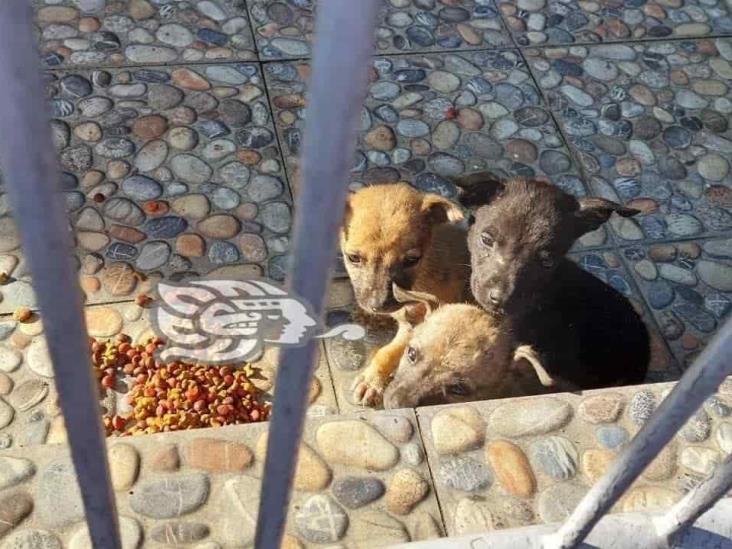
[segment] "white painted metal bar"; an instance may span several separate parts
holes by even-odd
[[[31,269],[34,289],[43,318],[45,334],[66,425],[91,537],[94,547],[116,549],[120,547],[114,496],[110,481],[103,430],[99,410],[97,385],[92,373],[88,340],[82,309],[82,295],[72,257],[73,244],[61,197],[57,163],[51,139],[49,116],[31,22],[32,14],[29,0],[1,0],[0,6],[0,164],[3,170],[6,189],[23,244],[23,250]]]
[[[666,513],[657,519],[656,526],[659,536],[663,539],[670,541],[678,537],[679,533],[690,526],[732,488],[732,454],[728,454],[725,459],[715,470],[710,478],[692,490]],[[732,525],[732,514],[727,519]],[[732,539],[729,544],[732,546]]]
[[[600,520],[581,546],[587,549],[669,549],[673,547],[679,549],[716,549],[729,548],[732,543],[732,498],[725,498],[720,500],[696,521],[693,527],[679,534],[674,545],[670,545],[658,536],[654,522],[659,514],[638,513],[616,514],[606,515]],[[541,549],[541,538],[557,529],[559,524],[543,524],[526,527],[500,530],[394,545],[387,549]]]
[[[631,441],[621,456],[613,464],[605,475],[593,486],[559,530],[543,538],[544,549],[568,549],[579,546],[601,517],[605,515],[689,418],[719,386],[726,376],[732,374],[732,320],[725,323],[706,348],[684,374],[681,379],[644,426]]]
[[[380,0],[323,0],[318,3],[315,40],[303,145],[302,169],[303,179],[296,202],[292,268],[288,278],[289,289],[308,303],[318,318],[322,317],[323,305],[331,268],[335,260],[337,237],[344,212],[350,170],[355,152],[356,130],[367,87],[370,58],[373,51],[374,32]],[[282,349],[275,387],[273,416],[271,421],[255,545],[257,549],[278,549],[283,535],[293,478],[306,410],[308,389],[313,370],[314,356],[318,339],[298,348]]]

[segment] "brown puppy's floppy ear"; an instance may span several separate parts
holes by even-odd
[[[557,392],[575,392],[580,390],[580,387],[571,382],[567,381],[559,376],[549,374],[544,367],[540,357],[533,347],[529,345],[521,345],[515,348],[513,359],[513,363],[511,369],[516,370],[520,369],[519,361],[524,360],[530,364],[537,376],[542,386]]]
[[[437,194],[429,193],[424,195],[422,199],[421,210],[432,222],[436,224],[448,222],[453,223],[458,223],[464,219],[464,214],[461,208],[453,202]]]
[[[489,172],[477,172],[454,178],[451,180],[458,188],[458,200],[464,207],[473,208],[489,204],[492,200],[504,190],[504,182]]]
[[[342,224],[341,223],[341,228],[343,232],[343,236],[347,237],[348,232],[348,228],[352,215],[352,210],[351,201],[352,193],[349,193],[346,199],[345,207]]]
[[[628,208],[612,201],[600,198],[585,197],[578,199],[579,209],[575,212],[575,216],[577,223],[577,236],[578,236],[597,229],[610,218],[611,214],[614,212],[624,217],[629,217],[640,213],[640,209]]]
[[[515,349],[513,357],[515,369],[517,367],[516,363],[522,359],[527,361],[533,368],[541,384],[546,387],[552,387],[556,385],[556,381],[552,377],[545,369],[536,351],[530,345],[520,345]]]
[[[434,295],[425,292],[407,291],[393,283],[393,293],[396,301],[404,305],[399,313],[399,320],[404,321],[413,326],[421,323],[439,306],[439,302]]]

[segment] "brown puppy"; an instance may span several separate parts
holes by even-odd
[[[422,193],[405,183],[365,187],[349,197],[340,240],[345,266],[351,280],[358,305],[369,315],[393,315],[402,307],[393,294],[393,285],[430,293],[441,303],[453,303],[467,300],[471,296],[468,288],[470,271],[466,239],[466,229],[455,224],[463,220],[463,213],[459,206],[439,195]],[[365,371],[354,383],[354,400],[369,405],[378,404],[389,380],[398,365],[409,336],[407,328],[401,323],[394,339],[376,352]]]
[[[410,338],[394,377],[384,393],[384,408],[400,408],[519,396],[575,389],[559,379],[549,376],[531,347],[517,343],[509,326],[493,317],[479,307],[464,303],[439,306],[434,298],[425,293],[396,290],[397,298],[409,304],[400,312],[400,321],[411,325]]]

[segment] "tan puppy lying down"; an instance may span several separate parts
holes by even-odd
[[[463,219],[463,212],[459,206],[439,195],[420,192],[405,183],[366,186],[349,197],[340,239],[345,266],[350,278],[358,305],[369,315],[392,316],[401,308],[393,293],[394,284],[406,289],[430,293],[441,303],[463,302],[470,299],[469,282],[469,258],[466,239],[466,228],[458,225]],[[356,381],[353,388],[355,401],[368,405],[379,404],[387,384],[398,365],[409,337],[405,327],[400,325],[395,338],[388,344],[377,350],[364,372]]]
[[[497,398],[503,398],[550,392],[574,390],[572,386],[549,376],[531,348],[515,341],[509,328],[478,307],[468,304],[449,304],[440,306],[435,297],[425,293],[405,291],[395,288],[396,298],[406,304],[399,314],[400,328],[411,335],[397,370],[384,395],[384,407],[399,408]]]

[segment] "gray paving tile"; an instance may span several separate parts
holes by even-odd
[[[732,129],[728,123],[732,108],[729,91],[732,80],[732,42],[729,38],[628,45],[606,45],[528,50],[529,62],[540,86],[569,138],[570,143],[587,174],[592,192],[640,209],[643,215],[629,219],[616,219],[611,223],[620,241],[674,239],[724,233],[732,229],[732,177],[729,160],[732,149]]]
[[[244,0],[190,0],[171,2],[164,0],[117,0],[105,2],[102,12],[84,13],[79,9],[77,0],[34,0],[36,31],[39,38],[44,63],[49,67],[70,66],[106,66],[246,60],[256,60],[256,52]]]
[[[352,170],[354,184],[395,181],[404,178],[423,190],[454,196],[455,191],[448,178],[465,172],[488,170],[500,175],[523,175],[547,178],[572,193],[580,195],[586,191],[570,156],[517,51],[506,50],[454,54],[448,53],[380,58],[374,60],[366,108],[362,111],[358,150]],[[310,71],[306,61],[267,64],[264,68],[277,127],[286,158],[288,172],[296,189],[298,178],[298,156],[301,146],[306,88],[304,81]]]
[[[729,316],[732,305],[732,239],[728,238],[635,246],[625,248],[622,253],[644,297],[678,360],[684,367],[688,366]]]
[[[447,53],[379,58],[374,61],[369,94],[362,114],[358,148],[352,171],[353,186],[403,179],[428,192],[438,192],[450,197],[455,197],[455,189],[449,181],[451,176],[485,169],[500,176],[531,176],[548,180],[574,195],[581,196],[587,192],[574,163],[521,58],[515,50],[486,52]],[[267,64],[264,69],[290,182],[296,190],[299,179],[298,158],[301,146],[306,88],[309,66],[306,60]],[[585,248],[613,245],[604,227],[583,237],[577,247]]]
[[[505,28],[492,0],[468,0],[459,2],[428,0],[388,0],[383,3],[376,32],[376,48],[379,53],[398,53],[479,49],[512,46],[511,39]],[[290,59],[310,57],[314,29],[314,16],[315,0],[292,0],[284,1],[262,0],[248,0],[248,4],[260,59],[265,60]]]
[[[82,284],[91,302],[128,300],[160,277],[176,279],[198,274],[219,274],[225,276],[267,275],[280,280],[284,275],[283,253],[288,250],[291,215],[291,201],[258,66],[254,64],[225,65],[62,72],[49,74],[46,82],[54,117],[52,123],[62,171],[61,185],[76,238]],[[2,288],[1,312],[12,311],[17,305],[33,305],[28,276],[18,247],[19,243],[12,220],[7,216],[0,218],[2,267],[12,280]]]
[[[497,0],[499,9],[519,45],[552,45],[578,43],[619,42],[642,39],[647,40],[670,38],[717,36],[732,33],[732,10],[724,0],[661,0],[654,2],[639,0],[584,1],[580,0],[521,0],[517,2]]]

